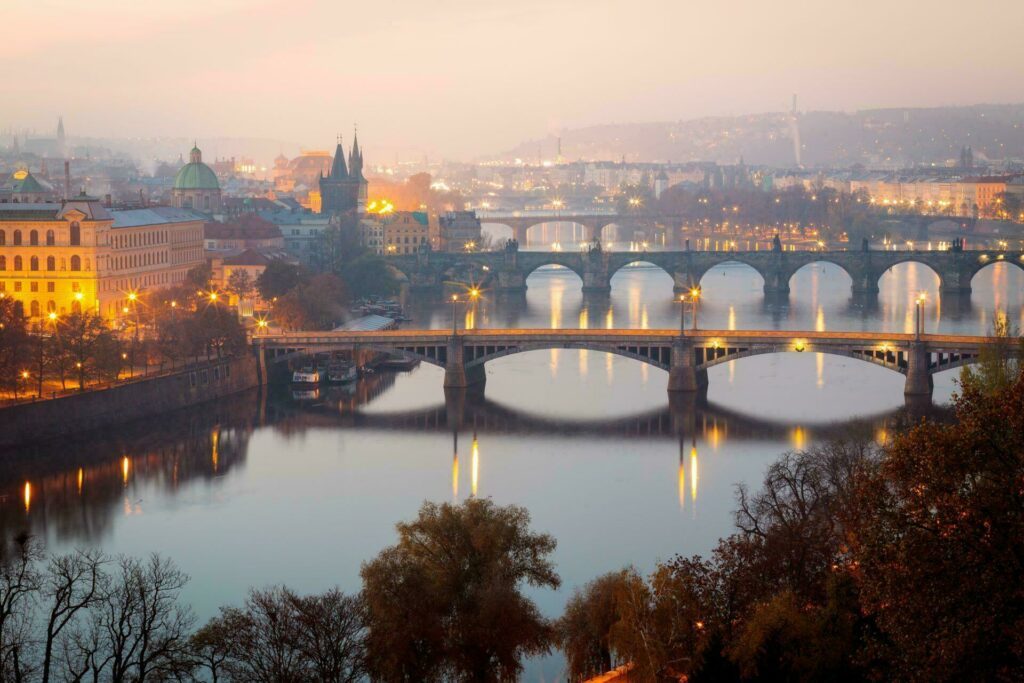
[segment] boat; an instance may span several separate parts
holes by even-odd
[[[407,371],[416,367],[419,363],[419,359],[402,356],[390,356],[379,363],[377,367],[394,370]]]
[[[333,361],[328,365],[327,372],[328,381],[332,383],[345,384],[356,381],[358,377],[358,371],[353,363],[342,360],[337,361]]]
[[[296,384],[319,384],[321,381],[321,374],[319,369],[312,366],[305,366],[293,372],[292,382]]]

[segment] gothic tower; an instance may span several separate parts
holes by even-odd
[[[346,168],[345,152],[339,136],[331,170],[328,176],[321,176],[319,183],[321,198],[321,213],[336,214],[354,213],[358,215],[365,212],[367,192],[367,182],[362,172],[363,158],[356,138],[351,149]]]

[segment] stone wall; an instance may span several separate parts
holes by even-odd
[[[158,418],[161,414],[229,396],[260,385],[256,360],[252,355],[245,354],[239,357],[206,362],[175,373],[136,381],[108,388],[30,403],[24,403],[0,409],[0,448],[15,446],[36,441],[70,437],[90,431],[149,416]]]

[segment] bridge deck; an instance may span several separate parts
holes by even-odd
[[[669,342],[680,335],[679,329],[541,329],[518,328],[514,329],[487,329],[459,330],[457,334],[465,342],[486,341],[500,339],[514,339],[522,341],[562,340],[597,341],[660,341]],[[443,329],[417,330],[300,332],[259,335],[253,338],[254,343],[272,346],[298,346],[313,344],[385,342],[390,343],[441,343],[452,337],[452,331]],[[872,343],[907,343],[915,340],[913,334],[879,332],[780,330],[685,330],[684,337],[696,341],[733,340],[767,341],[802,339],[809,342]],[[997,338],[982,336],[924,334],[919,340],[929,343],[967,346],[996,343]]]

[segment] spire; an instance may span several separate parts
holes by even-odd
[[[190,163],[201,163],[202,159],[201,156],[201,152],[198,147],[196,142],[194,142],[194,146],[190,152]]]
[[[357,179],[362,179],[363,157],[358,142],[358,131],[356,125],[354,132],[353,144],[349,159],[350,159],[350,170],[353,177]]]
[[[59,144],[63,144],[65,138],[65,134],[63,120],[62,116],[59,116],[56,137]]]
[[[348,177],[348,171],[346,166],[345,157],[341,136],[339,134],[335,153],[331,170],[329,177],[333,180],[340,180]]]

